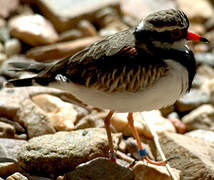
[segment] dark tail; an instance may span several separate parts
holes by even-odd
[[[36,77],[22,79],[18,79],[10,80],[6,83],[5,82],[5,87],[11,88],[12,87],[22,87],[26,86],[41,85],[48,85],[49,81],[46,80],[49,80],[41,77],[36,76]]]
[[[9,62],[9,66],[10,65],[13,67],[9,70],[12,71],[26,71],[35,73],[39,73],[52,64],[50,63],[46,63],[32,62],[34,63],[30,62],[22,62],[16,61],[14,62]]]

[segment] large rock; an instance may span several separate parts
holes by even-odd
[[[170,166],[177,169],[181,171],[181,179],[184,180],[209,180],[214,179],[214,165],[213,161],[214,157],[214,143],[202,140],[202,139],[195,138],[189,137],[186,136],[173,133],[164,133],[160,136],[159,137],[159,141],[164,153],[165,154],[167,158],[174,157],[176,158],[170,160],[169,162]]]
[[[56,42],[58,38],[58,35],[53,27],[51,23],[42,16],[37,14],[33,15],[23,15],[15,17],[14,18],[10,20],[9,25],[11,34],[15,37],[19,39],[32,46],[37,46],[41,45],[52,44]]]
[[[64,180],[93,180],[133,180],[134,178],[134,174],[130,169],[120,166],[119,164],[113,163],[107,159],[103,158],[97,158],[85,163],[78,166],[77,166],[75,170],[71,172],[66,174],[64,178],[66,179]]]
[[[27,172],[44,176],[49,176],[52,174],[56,175],[73,170],[76,166],[80,164],[101,156],[107,157],[109,151],[107,137],[104,128],[91,128],[89,129],[79,130],[71,132],[66,132],[62,131],[57,133],[53,135],[46,135],[38,137],[33,138],[24,146],[23,146],[18,155],[18,161],[21,167],[25,169]],[[119,142],[119,135],[113,135],[113,141],[116,149]]]
[[[79,21],[83,19],[89,20],[89,21],[93,22],[96,14],[99,10],[104,8],[107,7],[114,7],[116,10],[120,11],[119,0],[84,0],[79,1],[73,0],[51,0],[53,1],[45,0],[34,0],[30,2],[32,2],[38,6],[44,16],[46,16],[54,25],[56,29],[60,32],[76,27]]]
[[[58,59],[70,56],[74,54],[88,46],[94,42],[100,39],[101,38],[97,36],[93,36],[93,37],[84,38],[72,41],[63,42],[54,44],[53,45],[49,45],[38,47],[33,48],[26,52],[26,56],[29,58],[36,59],[34,60],[41,61],[46,61],[51,60]]]

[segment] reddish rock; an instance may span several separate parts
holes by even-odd
[[[18,7],[19,3],[19,0],[0,0],[0,16],[3,16],[1,17],[6,18],[10,16],[10,13],[14,12]]]
[[[44,46],[38,47],[33,48],[28,51],[27,50],[26,56],[30,58],[34,59],[38,61],[44,61],[58,59],[70,56],[83,49],[91,44],[96,41],[100,39],[100,37],[96,36],[94,37],[84,38],[73,41],[58,43],[51,45]]]
[[[120,7],[119,0],[84,0],[79,1],[75,0],[51,0],[53,1],[45,0],[32,0],[31,3],[33,2],[37,6],[44,16],[46,16],[53,24],[57,30],[57,31],[62,32],[69,29],[73,28],[77,26],[80,20],[84,19],[88,20],[92,22],[93,21],[96,14],[99,10],[104,8],[107,7],[112,7],[114,8],[118,11],[120,11]]]
[[[57,41],[58,37],[58,35],[53,27],[51,23],[42,16],[37,14],[33,15],[23,15],[15,17],[14,18],[10,20],[9,25],[11,33],[13,36],[20,39],[26,43],[33,46],[37,46],[42,45],[51,44]]]

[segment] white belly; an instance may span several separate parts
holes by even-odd
[[[172,104],[181,96],[184,94],[188,86],[188,72],[183,66],[176,62],[171,60],[167,60],[166,63],[171,67],[167,76],[163,77],[153,84],[152,86],[140,91],[134,93],[128,92],[120,92],[108,93],[96,90],[97,89],[89,89],[84,87],[78,86],[72,83],[61,83],[53,84],[50,86],[57,88],[69,91],[71,93],[79,99],[86,104],[90,105],[104,109],[110,109],[119,112],[135,112],[148,111],[161,108]],[[183,87],[183,91],[181,92],[182,87]]]

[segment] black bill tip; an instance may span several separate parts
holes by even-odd
[[[203,42],[208,43],[209,42],[208,39],[204,38],[205,37],[200,37],[200,41]]]

